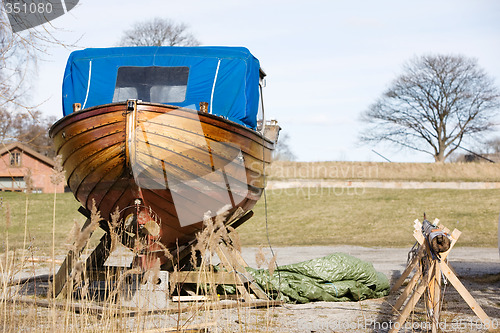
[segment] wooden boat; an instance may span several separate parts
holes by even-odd
[[[149,243],[148,250],[161,252],[162,247],[171,248],[188,243],[194,239],[197,232],[203,229],[203,220],[209,218],[220,218],[225,223],[248,212],[260,198],[265,184],[265,170],[271,159],[271,154],[277,139],[279,128],[276,122],[260,123],[258,130],[211,112],[208,102],[201,101],[199,110],[174,105],[129,99],[128,100],[96,105],[79,110],[79,104],[74,102],[75,111],[68,114],[53,125],[49,133],[54,141],[57,152],[62,158],[68,186],[81,204],[89,210],[95,205],[105,220],[109,221],[112,212],[119,212],[120,229],[124,232],[121,240],[126,246],[133,247],[140,235],[145,236]],[[103,228],[109,232],[108,223],[103,223]],[[148,48],[142,48],[147,53],[152,51]],[[126,53],[127,48],[118,48]]]

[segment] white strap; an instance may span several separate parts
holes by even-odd
[[[213,100],[214,92],[218,75],[218,73],[220,65],[221,60],[218,61],[218,62],[216,71],[213,84],[211,95],[210,102],[210,112],[208,113],[212,114],[212,110]]]
[[[92,63],[92,59],[89,63],[89,67],[88,82],[86,95],[85,100],[83,104],[82,109],[86,109],[85,108],[89,93],[91,79]]]

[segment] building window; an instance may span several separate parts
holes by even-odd
[[[13,152],[11,153],[10,154],[10,166],[16,167],[21,166],[21,153],[19,152]]]
[[[26,185],[23,177],[0,177],[0,191],[21,191],[25,189]]]

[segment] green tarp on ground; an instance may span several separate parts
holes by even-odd
[[[270,277],[268,269],[258,269],[246,268],[254,277],[256,283],[274,299],[278,298],[286,302],[301,303],[316,301],[357,301],[369,298],[379,298],[387,295],[390,288],[388,279],[385,275],[375,270],[372,264],[344,253],[335,253],[327,256],[295,264],[279,266]]]

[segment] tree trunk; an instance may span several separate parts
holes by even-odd
[[[440,150],[437,154],[434,155],[435,159],[435,162],[438,163],[440,162],[441,163],[445,161],[445,157],[444,150]]]

